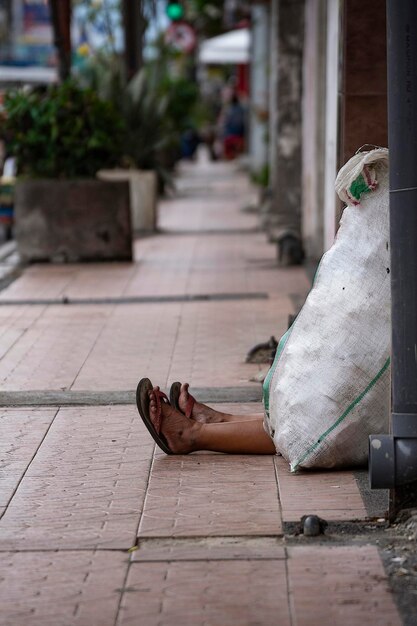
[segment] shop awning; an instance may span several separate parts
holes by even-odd
[[[204,41],[200,46],[199,57],[199,61],[204,64],[244,64],[249,62],[250,56],[250,33],[249,29],[243,28],[242,29],[231,31],[222,35]]]

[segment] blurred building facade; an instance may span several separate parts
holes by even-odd
[[[293,241],[293,248],[283,261],[287,263],[300,261],[302,248],[308,258],[316,260],[332,245],[342,209],[334,191],[334,182],[338,169],[364,144],[387,146],[386,20],[384,0],[370,0],[365,7],[360,0],[270,0],[252,3],[251,101],[249,150],[252,172],[268,167],[270,192],[262,219],[270,239],[280,245],[290,237]]]

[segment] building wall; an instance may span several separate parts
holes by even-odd
[[[323,223],[325,147],[325,115],[326,81],[326,0],[306,0],[305,15],[305,34],[303,64],[302,138],[302,232],[304,248],[308,258],[319,259],[323,253]]]
[[[283,236],[290,234],[298,239],[301,231],[301,96],[302,60],[304,37],[304,0],[272,0],[271,37],[271,105],[270,152],[271,186],[273,193],[269,223],[269,235],[272,240],[279,241]]]
[[[252,172],[258,173],[268,164],[268,143],[267,138],[268,132],[267,121],[268,117],[269,95],[268,75],[269,71],[269,12],[267,4],[253,5],[251,13],[252,25],[252,39],[250,85],[250,116],[249,141],[250,163]]]
[[[342,133],[340,149],[340,165],[347,161],[363,144],[368,143],[386,147],[388,143],[387,102],[386,24],[385,0],[368,0],[365,6],[361,0],[345,0],[343,22],[344,55],[343,64],[344,68],[341,89],[343,99],[342,122]]]

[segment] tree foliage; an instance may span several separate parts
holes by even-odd
[[[34,177],[61,178],[93,177],[99,169],[117,165],[121,158],[123,147],[124,124],[120,114],[111,103],[101,100],[93,90],[80,88],[70,80],[60,85],[51,87],[46,90],[17,90],[7,94],[4,101],[5,117],[2,122],[2,130],[9,137],[8,148],[17,159],[18,174]]]

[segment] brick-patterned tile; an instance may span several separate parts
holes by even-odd
[[[55,298],[60,296],[71,281],[77,271],[77,265],[71,265],[35,264],[26,269],[21,276],[0,293],[0,300],[31,299],[42,299]]]
[[[57,411],[56,409],[0,409],[0,507],[6,506],[42,441]]]
[[[135,271],[135,265],[130,263],[112,263],[108,264],[91,264],[78,265],[72,280],[63,290],[61,295],[71,298],[105,298],[109,297],[116,298],[122,296]]]
[[[276,624],[283,626],[290,625],[284,560],[268,561],[217,561],[150,563],[133,563],[129,571],[127,586],[132,592],[124,594],[119,615],[118,626],[135,625],[139,623],[149,626],[248,626]]]
[[[179,326],[182,305],[174,303],[170,304],[129,305],[116,307],[84,363],[73,385],[73,390],[118,390],[135,389],[140,378],[149,377],[155,385],[165,387]]]
[[[304,298],[309,288],[309,283],[304,269],[299,267],[279,268],[276,262],[276,250],[274,246],[267,244],[263,233],[247,235],[236,234],[220,235],[204,235],[200,233],[195,235],[158,236],[136,241],[136,250],[137,261],[134,274],[125,291],[125,295],[166,295],[264,292],[283,295],[296,294]]]
[[[281,456],[274,457],[277,469],[279,489],[282,510],[283,522],[298,521],[305,514],[316,514],[329,521],[345,521],[367,518],[367,512],[364,504],[355,478],[352,472],[346,471],[307,471],[294,474],[290,472],[288,463]]]
[[[7,354],[0,362],[0,390],[33,390],[46,389],[53,390],[70,388],[80,369],[90,352],[112,311],[112,307],[100,306],[85,307],[81,306],[52,306],[47,308],[43,314],[9,350]]]
[[[148,479],[150,462],[154,446],[134,407],[90,407],[61,409],[0,522],[0,547],[4,550],[16,549],[23,550],[65,548],[69,549],[106,547],[127,549],[134,544]]]
[[[45,310],[45,306],[8,306],[0,307],[0,359],[3,359],[24,334],[32,327]]]
[[[273,334],[279,336],[286,331],[288,313],[294,310],[287,296],[269,300],[214,302],[199,302],[184,304],[182,309],[180,325],[168,379],[170,383],[175,380],[189,381],[193,386],[204,387],[247,386],[249,381],[260,369],[259,365],[245,363],[247,352],[255,345],[268,339]]]
[[[259,227],[259,219],[257,215],[240,213],[239,209],[245,202],[239,194],[233,201],[228,198],[220,199],[215,197],[211,198],[178,198],[161,203],[158,218],[158,228],[169,231],[184,230],[197,232],[203,230],[230,229],[253,229]]]
[[[119,601],[128,565],[128,559],[126,553],[110,551],[102,552],[68,552],[50,552],[2,553],[0,560],[0,596],[1,600],[0,621],[1,626],[113,626],[117,615]]]
[[[380,626],[400,626],[401,622],[389,588],[387,579],[377,549],[371,546],[360,547],[356,546],[336,547],[314,546],[316,547],[294,547],[289,549],[289,587],[294,613],[294,622],[299,626],[309,626],[316,624],[322,626],[350,626],[371,623]]]
[[[277,535],[281,533],[281,524],[276,482],[274,474],[272,456],[228,456],[216,454],[195,454],[190,456],[164,457],[157,455],[154,462],[139,531],[139,537],[246,535]]]
[[[135,266],[129,263],[102,263],[98,264],[72,264],[62,265],[44,264],[34,265],[27,269],[25,273],[0,293],[0,305],[2,300],[41,299],[61,298],[65,296],[71,298],[116,297],[122,294],[134,272]]]
[[[0,389],[7,390],[73,389],[78,390],[118,390],[135,389],[138,379],[146,375],[162,387],[172,380],[187,380],[196,386],[217,387],[244,385],[260,370],[258,365],[245,363],[246,354],[251,347],[274,334],[278,336],[285,331],[288,313],[293,309],[287,296],[270,300],[150,304],[115,306],[51,306],[9,350],[0,363]]]
[[[77,264],[65,266],[56,266],[43,264],[32,267],[0,294],[0,305],[2,300],[69,298],[114,298],[126,296],[173,296],[228,293],[250,293],[257,292],[286,295],[296,293],[305,295],[309,287],[304,268],[278,268],[276,261],[276,251],[274,246],[267,244],[263,232],[247,235],[236,234],[206,235],[199,234],[167,236],[161,235],[138,240],[136,244],[136,262],[128,264]]]
[[[134,389],[139,379],[145,375],[162,387],[176,380],[183,380],[202,387],[248,386],[250,380],[259,370],[259,365],[245,363],[246,354],[252,346],[267,339],[273,334],[279,335],[285,332],[288,314],[293,308],[286,296],[268,301],[171,303],[121,306],[115,308],[82,367],[73,385],[74,390],[107,390]]]

